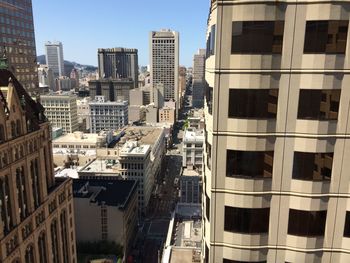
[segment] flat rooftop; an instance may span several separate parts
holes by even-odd
[[[56,155],[77,155],[92,156],[96,156],[96,149],[78,149],[60,148],[53,148],[53,154]]]
[[[73,194],[74,198],[90,198],[93,196],[92,202],[96,202],[98,204],[104,204],[110,206],[116,206],[121,209],[125,209],[132,196],[136,192],[137,186],[137,182],[133,180],[113,180],[79,179],[74,179],[73,182]]]
[[[125,133],[125,135],[121,138],[120,143],[124,143],[127,141],[133,141],[137,140],[140,144],[144,144],[153,145],[157,140],[161,134],[163,130],[162,128],[153,127],[149,127],[139,126],[141,127],[133,126],[129,126],[124,129]]]
[[[200,176],[198,172],[195,170],[193,170],[185,168],[186,169],[183,169],[182,177],[183,176]]]
[[[186,130],[185,129],[183,137],[185,141],[196,141],[200,142],[201,140],[203,143],[204,139],[204,130],[198,130],[190,128]]]
[[[120,155],[138,155],[142,156],[144,155],[150,150],[151,146],[149,145],[143,145],[145,144],[140,145],[135,141],[127,141],[123,146],[120,151]]]
[[[107,135],[106,132],[94,133],[89,133],[75,132],[73,133],[69,133],[61,136],[53,140],[53,144],[66,143],[67,143],[71,142],[76,144],[83,143],[88,143],[95,144],[100,140],[104,138],[106,138]]]
[[[55,173],[55,177],[58,178],[58,177],[67,178],[67,177],[75,179],[79,178],[78,171],[78,170],[82,168],[80,167],[75,168],[77,169],[68,168],[64,168],[66,169],[59,170]]]
[[[89,163],[80,170],[79,173],[95,173],[95,176],[102,175],[102,176],[108,174],[115,174],[117,177],[119,174],[120,165],[118,161],[114,160],[106,160],[96,159]]]

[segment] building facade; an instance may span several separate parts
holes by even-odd
[[[115,242],[123,247],[124,256],[127,257],[132,247],[137,231],[138,215],[137,182],[132,180],[96,180],[75,179],[73,187],[74,203],[75,214],[80,216],[76,216],[76,236],[77,242],[87,242],[106,241]]]
[[[44,110],[41,105],[32,100],[24,88],[17,80],[12,73],[4,69],[0,69],[1,108],[0,113],[0,150],[1,154],[0,171],[0,261],[6,263],[22,262],[31,263],[37,263],[76,262],[75,231],[74,225],[72,183],[71,179],[55,180],[53,170],[50,129],[49,124],[44,115]]]
[[[129,102],[127,103],[130,103],[129,98],[129,93],[132,88],[133,90],[133,81],[129,79],[118,80],[112,79],[100,79],[98,80],[92,80],[88,82],[88,84],[90,95],[91,100],[95,100],[96,95],[97,96],[104,96],[106,101],[116,101],[120,100],[124,101],[125,100]]]
[[[183,136],[182,159],[182,166],[187,168],[197,170],[201,175],[202,171],[203,162],[204,136],[204,131],[202,130],[198,130],[194,128],[188,128],[188,129],[184,131]]]
[[[206,77],[207,84],[205,110],[206,126],[205,141],[205,177],[203,190],[204,262],[333,262],[346,262],[350,260],[350,209],[348,164],[350,160],[349,145],[349,73],[349,19],[350,1],[218,1],[212,0],[208,19],[207,42]]]
[[[11,0],[3,0],[0,4],[0,36],[1,57],[4,51],[3,48],[5,48],[5,52],[8,59],[10,72],[13,72],[16,77],[27,91],[34,97],[38,97],[40,92],[39,89],[36,58],[36,50],[33,19],[32,4],[32,0],[19,0],[15,2]]]
[[[179,68],[179,33],[174,31],[168,30],[162,30],[160,31],[154,31],[150,32],[150,52],[151,70],[150,68],[151,84],[154,89],[158,84],[164,85],[164,101],[173,101],[178,102],[179,98],[178,94]]]
[[[98,51],[98,58],[99,78],[126,79],[133,79],[133,89],[138,87],[138,49],[122,48],[110,48],[106,49],[100,48]]]
[[[60,77],[65,75],[64,66],[63,47],[61,42],[46,42],[45,45],[45,49],[46,53],[45,56],[48,67],[52,69],[55,78]]]
[[[76,95],[69,93],[62,93],[60,94],[55,94],[45,95],[41,96],[41,102],[45,110],[45,114],[50,122],[52,127],[59,127],[63,128],[63,133],[71,133],[77,131],[79,127],[78,122],[77,110]]]
[[[90,131],[92,133],[97,133],[103,130],[116,130],[122,128],[128,124],[128,105],[127,101],[113,101],[113,102],[105,100],[104,96],[96,96],[94,101],[89,103],[90,111],[90,126],[91,124]]]

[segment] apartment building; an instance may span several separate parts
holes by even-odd
[[[106,101],[104,96],[96,96],[95,100],[89,103],[90,113],[90,133],[97,133],[104,130],[117,130],[122,128],[128,124],[128,101]]]
[[[204,130],[198,130],[194,128],[188,128],[188,129],[184,131],[183,136],[182,159],[182,166],[187,168],[196,170],[200,173],[202,173],[203,159],[204,139]]]
[[[70,179],[54,179],[51,144],[51,137],[49,123],[44,115],[44,110],[42,106],[33,100],[11,72],[5,69],[0,69],[0,91],[1,95],[0,120],[0,225],[0,261],[6,263],[17,263],[21,262],[36,263],[77,262],[73,208],[72,182]]]
[[[350,160],[349,146],[349,104],[350,100],[349,79],[349,19],[350,1],[226,1],[212,0],[208,19],[206,71],[207,84],[205,110],[206,126],[205,136],[204,201],[203,208],[204,262],[313,262],[350,262],[350,198],[348,164]]]
[[[48,119],[52,127],[58,127],[62,128],[64,133],[71,133],[78,130],[79,126],[78,123],[77,108],[77,104],[76,102],[77,96],[71,93],[65,92],[67,93],[59,93],[44,95],[40,96],[41,103],[45,109],[45,115]]]

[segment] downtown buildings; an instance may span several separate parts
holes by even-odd
[[[98,61],[99,77],[107,79],[111,78],[114,79],[132,79],[134,83],[133,84],[133,89],[138,87],[138,49],[120,48],[116,48],[104,49],[100,48],[98,51]]]
[[[349,33],[350,1],[218,1],[212,0],[208,22],[207,42],[206,77],[207,84],[205,111],[206,118],[203,205],[204,262],[348,262],[350,258],[350,236],[349,143],[349,67]]]
[[[63,47],[61,42],[46,42],[45,45],[46,55],[45,53],[46,59],[46,63],[50,69],[52,69],[55,78],[64,76],[65,75],[64,66]]]
[[[179,107],[179,94],[178,90],[179,82],[179,33],[171,30],[162,30],[160,31],[154,31],[150,32],[150,58],[151,68],[150,72],[151,80],[151,97],[152,103],[155,99],[155,95],[158,91],[158,87],[163,87],[161,93],[165,101],[172,101],[176,102],[176,113]]]
[[[25,0],[11,1],[13,0],[2,0],[0,3],[0,46],[2,51],[0,55],[3,56],[3,52],[5,52],[9,63],[9,68],[27,91],[28,91],[31,96],[38,97],[40,92],[39,91],[37,70],[36,57],[36,52],[33,20],[32,5],[31,1]]]
[[[10,71],[0,68],[1,105],[0,110],[0,216],[0,261],[6,263],[43,263],[76,262],[76,250],[74,226],[72,180],[68,179],[55,179],[52,159],[51,140],[49,123],[44,115],[44,108],[32,99]]]

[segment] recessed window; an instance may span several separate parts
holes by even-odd
[[[208,85],[206,85],[206,102],[208,110],[208,113],[212,115],[212,111],[213,99],[213,88]]]
[[[284,21],[235,21],[232,25],[232,36],[231,53],[234,54],[281,54],[282,52],[283,41]]]
[[[348,28],[348,20],[321,20],[319,21],[307,21],[306,26],[304,48],[304,53],[311,53],[317,54],[317,53],[340,54],[345,54],[347,38]]]
[[[223,259],[223,263],[265,263],[268,261],[240,261],[225,259]]]
[[[208,221],[210,221],[210,199],[206,193],[205,192],[206,201],[206,205],[205,203],[206,207],[206,216]]]
[[[255,208],[257,209],[249,208],[242,208],[225,206],[225,210],[224,229],[226,231],[240,233],[267,233],[269,229],[269,218],[270,208]]]
[[[292,177],[294,179],[304,180],[321,181],[328,181],[331,179],[333,158],[333,153],[314,153],[298,152],[294,152],[293,170]]]
[[[238,177],[261,178],[272,178],[273,162],[274,151],[268,151],[267,152],[261,151],[243,151],[227,150],[227,159],[226,176],[231,177]]]
[[[341,90],[319,90],[301,89],[299,95],[298,115],[298,119],[324,120],[337,120],[338,116],[340,98]]]
[[[289,211],[288,234],[292,235],[301,236],[322,236],[324,235],[327,211],[309,211],[290,209]]]
[[[229,107],[228,112],[229,118],[241,118],[264,119],[275,119],[277,114],[278,90],[276,89],[230,89],[229,94]]]
[[[208,35],[206,46],[206,56],[207,58],[211,56],[212,55],[214,55],[215,45],[216,26],[217,25],[212,25],[211,28],[211,29]]]
[[[350,212],[348,211],[346,211],[345,225],[344,228],[344,237],[350,237]]]

